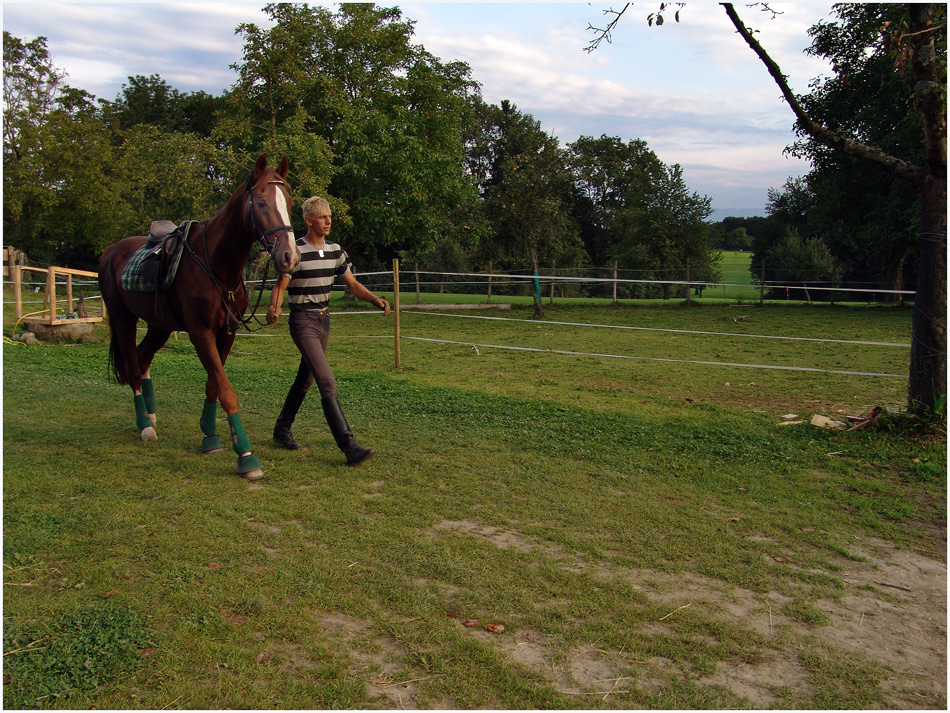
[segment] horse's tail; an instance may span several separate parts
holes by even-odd
[[[125,361],[122,355],[117,334],[111,327],[111,321],[110,326],[111,338],[108,361],[110,370],[117,383],[121,385],[128,385],[128,380],[125,368]]]
[[[110,258],[111,246],[104,251],[100,257],[98,274],[103,305],[107,316],[111,335],[108,363],[108,369],[118,384],[123,385],[129,384],[119,339],[113,323],[113,315],[110,306],[113,300],[117,299],[113,264]]]

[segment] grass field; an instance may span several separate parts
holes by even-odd
[[[748,252],[730,251],[722,251],[720,267],[722,275],[721,282],[734,285],[747,286],[742,289],[731,288],[727,291],[729,295],[741,300],[755,301],[759,299],[760,294],[759,289],[752,285],[752,276],[749,270],[752,254]]]
[[[350,310],[338,299],[329,354],[349,421],[360,440],[379,452],[360,468],[346,468],[327,431],[315,393],[304,405],[293,432],[310,450],[290,453],[270,444],[270,430],[297,365],[285,321],[237,341],[227,370],[241,397],[244,423],[266,473],[252,485],[232,475],[234,454],[198,455],[204,374],[186,337],[170,341],[152,366],[159,399],[158,443],[139,442],[128,389],[107,380],[107,328],[97,327],[98,343],[4,346],[4,704],[6,708],[195,709],[218,708],[946,708],[946,437],[904,417],[886,416],[879,427],[847,432],[809,427],[813,413],[841,419],[878,405],[901,409],[906,398],[909,309],[812,306],[593,307],[556,304],[537,322],[528,310],[402,315],[401,369],[394,366],[392,319]],[[793,412],[802,424],[780,425]]]

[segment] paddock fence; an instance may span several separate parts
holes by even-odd
[[[762,299],[763,286],[737,283],[713,283],[683,280],[661,280],[622,276],[623,272],[611,269],[606,277],[571,274],[567,270],[535,275],[524,272],[450,272],[419,269],[415,263],[410,270],[400,270],[399,260],[394,260],[392,270],[360,272],[356,277],[374,292],[393,294],[393,333],[378,338],[393,339],[394,361],[400,367],[402,341],[527,353],[546,353],[565,356],[670,362],[739,368],[833,373],[842,375],[907,379],[906,373],[809,367],[804,365],[755,364],[712,360],[609,353],[605,352],[545,348],[514,344],[499,344],[489,340],[464,343],[403,331],[402,315],[411,313],[414,320],[430,320],[434,318],[479,320],[481,324],[502,323],[538,324],[537,320],[475,313],[471,311],[496,311],[514,305],[529,305],[539,296],[544,304],[634,306],[648,299],[654,306],[656,297],[622,297],[637,290],[661,296],[665,288],[679,288],[681,297],[670,300],[670,305],[688,301],[691,291],[724,291],[727,304],[781,304],[786,300]],[[5,294],[12,290],[15,313],[17,320],[59,323],[69,320],[102,321],[105,317],[95,273],[52,266],[9,265]],[[909,350],[910,343],[866,341],[708,331],[562,321],[546,318],[543,323],[557,329],[645,331],[733,340],[754,339],[784,342],[823,342],[844,345]],[[873,288],[809,285],[811,291],[827,290],[860,298],[860,303],[873,304],[887,296],[901,299],[915,295],[910,291]],[[247,282],[254,305],[258,291],[272,288],[273,278],[263,283],[251,273]],[[360,310],[354,298],[351,306],[339,311],[340,315],[377,313],[373,310]],[[802,285],[768,284],[773,293],[784,289],[801,291]],[[280,336],[284,333],[238,332],[250,336]],[[85,307],[81,310],[75,309],[77,297]],[[40,274],[46,278],[29,280],[27,276]],[[728,297],[729,290],[735,290],[736,297]],[[334,292],[346,292],[338,285]]]

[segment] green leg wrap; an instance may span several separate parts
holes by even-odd
[[[138,395],[134,395],[134,402],[136,417],[136,425],[140,431],[153,425],[148,415],[144,396],[140,394]]]
[[[216,434],[216,426],[215,422],[217,409],[217,403],[213,403],[206,400],[204,406],[200,422],[201,429],[205,436],[212,436]]]
[[[217,403],[213,403],[206,400],[204,406],[200,422],[200,426],[202,431],[205,436],[202,443],[201,449],[203,453],[208,453],[214,451],[224,450],[220,439],[216,433],[216,421]]]
[[[232,444],[233,449],[238,456],[236,472],[242,475],[257,471],[262,467],[260,460],[249,451],[251,450],[249,440],[245,432],[239,414],[228,415],[228,420],[231,432]],[[259,472],[256,477],[260,477]]]
[[[142,394],[144,398],[146,409],[149,414],[156,414],[157,404],[154,386],[152,379],[142,379]]]
[[[238,456],[248,453],[251,449],[249,440],[244,430],[240,416],[238,414],[228,415],[228,420],[231,433],[232,447]]]

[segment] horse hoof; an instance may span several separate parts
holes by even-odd
[[[216,434],[211,436],[206,436],[203,440],[201,448],[201,452],[205,454],[211,454],[223,452],[224,448],[220,439]]]
[[[259,479],[263,476],[262,464],[256,456],[250,453],[238,457],[236,472],[243,478],[247,480],[252,481]]]
[[[154,428],[150,426],[142,429],[140,436],[142,441],[157,441],[158,439],[157,434]]]

